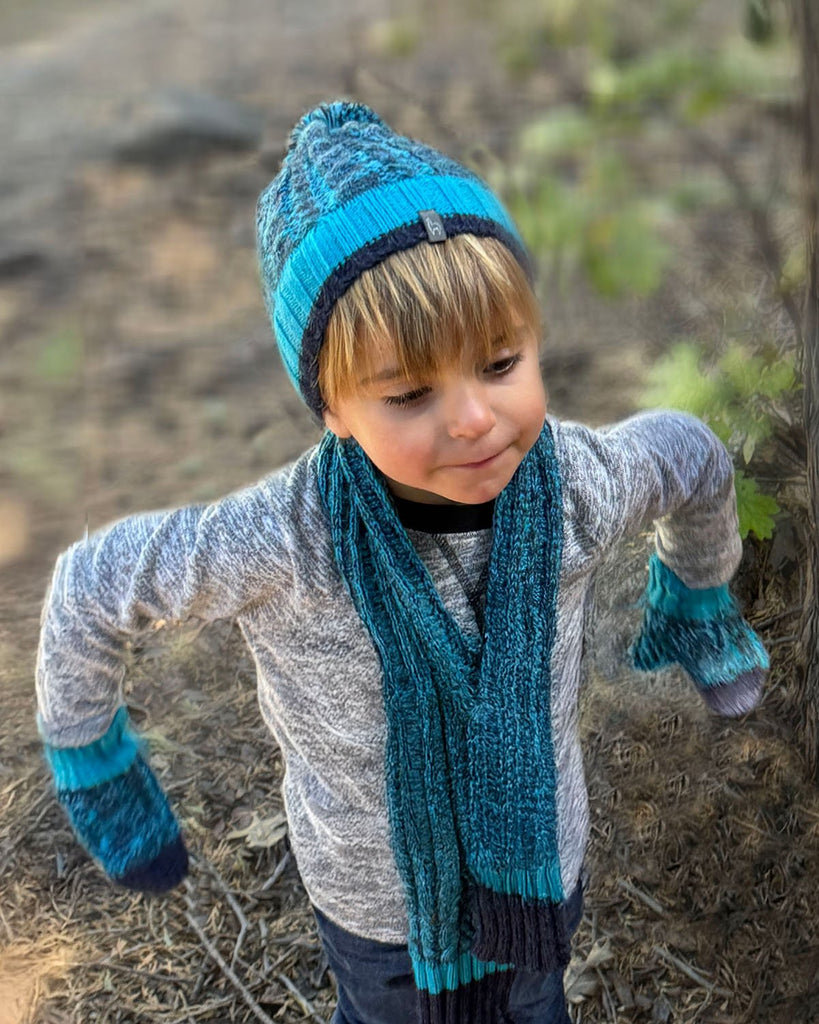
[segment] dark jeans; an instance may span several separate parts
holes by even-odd
[[[407,946],[386,944],[350,934],[328,919],[314,907],[320,937],[338,988],[338,1003],[330,1024],[418,1024],[417,998]],[[508,1013],[515,1024],[570,1024],[563,987],[563,970],[551,973],[515,972]],[[574,930],[582,917],[582,896],[578,890],[571,907],[571,923]]]

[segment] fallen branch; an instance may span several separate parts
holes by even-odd
[[[213,864],[203,857],[197,857],[195,862],[205,868],[210,876],[227,900],[239,923],[240,927],[231,959],[231,968],[235,968],[239,953],[249,926],[241,907],[231,891]]]
[[[190,911],[186,911],[185,915],[189,924],[196,933],[207,953],[240,995],[255,1017],[264,1024],[275,1024],[272,1018],[263,1011],[251,993],[227,963],[209,939]],[[190,897],[186,895],[186,902],[192,907]]]
[[[724,998],[731,998],[733,993],[726,989],[717,986],[685,961],[671,953],[661,945],[654,945],[652,951],[662,959],[674,966],[694,982],[712,994]]]
[[[281,876],[291,860],[291,852],[287,850],[269,878],[266,880],[258,891],[261,892],[267,892],[273,887]]]
[[[305,1013],[310,1015],[313,1020],[318,1024],[326,1024],[325,1019],[318,1014],[313,1006],[286,975],[280,973],[275,976],[287,989]]]
[[[667,911],[660,903],[631,883],[625,879],[618,879],[618,886],[642,902],[650,909],[660,916],[667,916]]]

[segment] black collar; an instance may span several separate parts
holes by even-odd
[[[491,528],[495,502],[494,500],[479,504],[427,504],[393,496],[393,500],[399,520],[405,528],[421,532],[438,534],[465,533]]]

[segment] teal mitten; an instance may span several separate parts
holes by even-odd
[[[676,662],[687,672],[711,709],[721,715],[736,716],[746,713],[758,703],[769,664],[769,658],[758,636],[743,618],[727,585],[705,589],[690,589],[654,553],[649,561],[649,581],[642,600],[645,610],[641,631],[631,650],[632,662],[638,670],[653,671]]]
[[[53,773],[58,800],[66,810],[78,839],[114,881],[130,889],[159,892],[173,888],[186,876],[188,868],[188,856],[176,819],[156,778],[140,753],[137,741],[128,727],[128,711],[122,706],[104,736],[88,745],[75,748],[59,748],[45,744],[45,755]]]

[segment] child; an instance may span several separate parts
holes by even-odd
[[[212,505],[128,517],[70,548],[58,561],[44,612],[37,673],[39,721],[58,794],[81,841],[115,881],[135,889],[162,890],[176,885],[187,871],[187,854],[173,814],[129,731],[121,694],[124,641],[149,620],[235,617],[257,661],[260,707],[286,758],[284,789],[291,842],[340,990],[334,1022],[568,1022],[562,979],[582,904],[581,871],[588,830],[588,806],[576,729],[577,696],[585,607],[593,572],[616,539],[657,521],[643,629],[633,651],[638,668],[682,663],[714,712],[741,715],[758,701],[768,658],[727,591],[740,557],[731,463],[722,445],[700,421],[681,413],[645,413],[598,432],[548,416],[538,362],[539,319],[524,245],[499,201],[472,173],[440,153],[394,133],[365,106],[337,101],[309,112],[294,129],[281,171],[258,201],[258,243],[264,290],[281,355],[298,392],[328,428],[321,443],[284,469]]]

